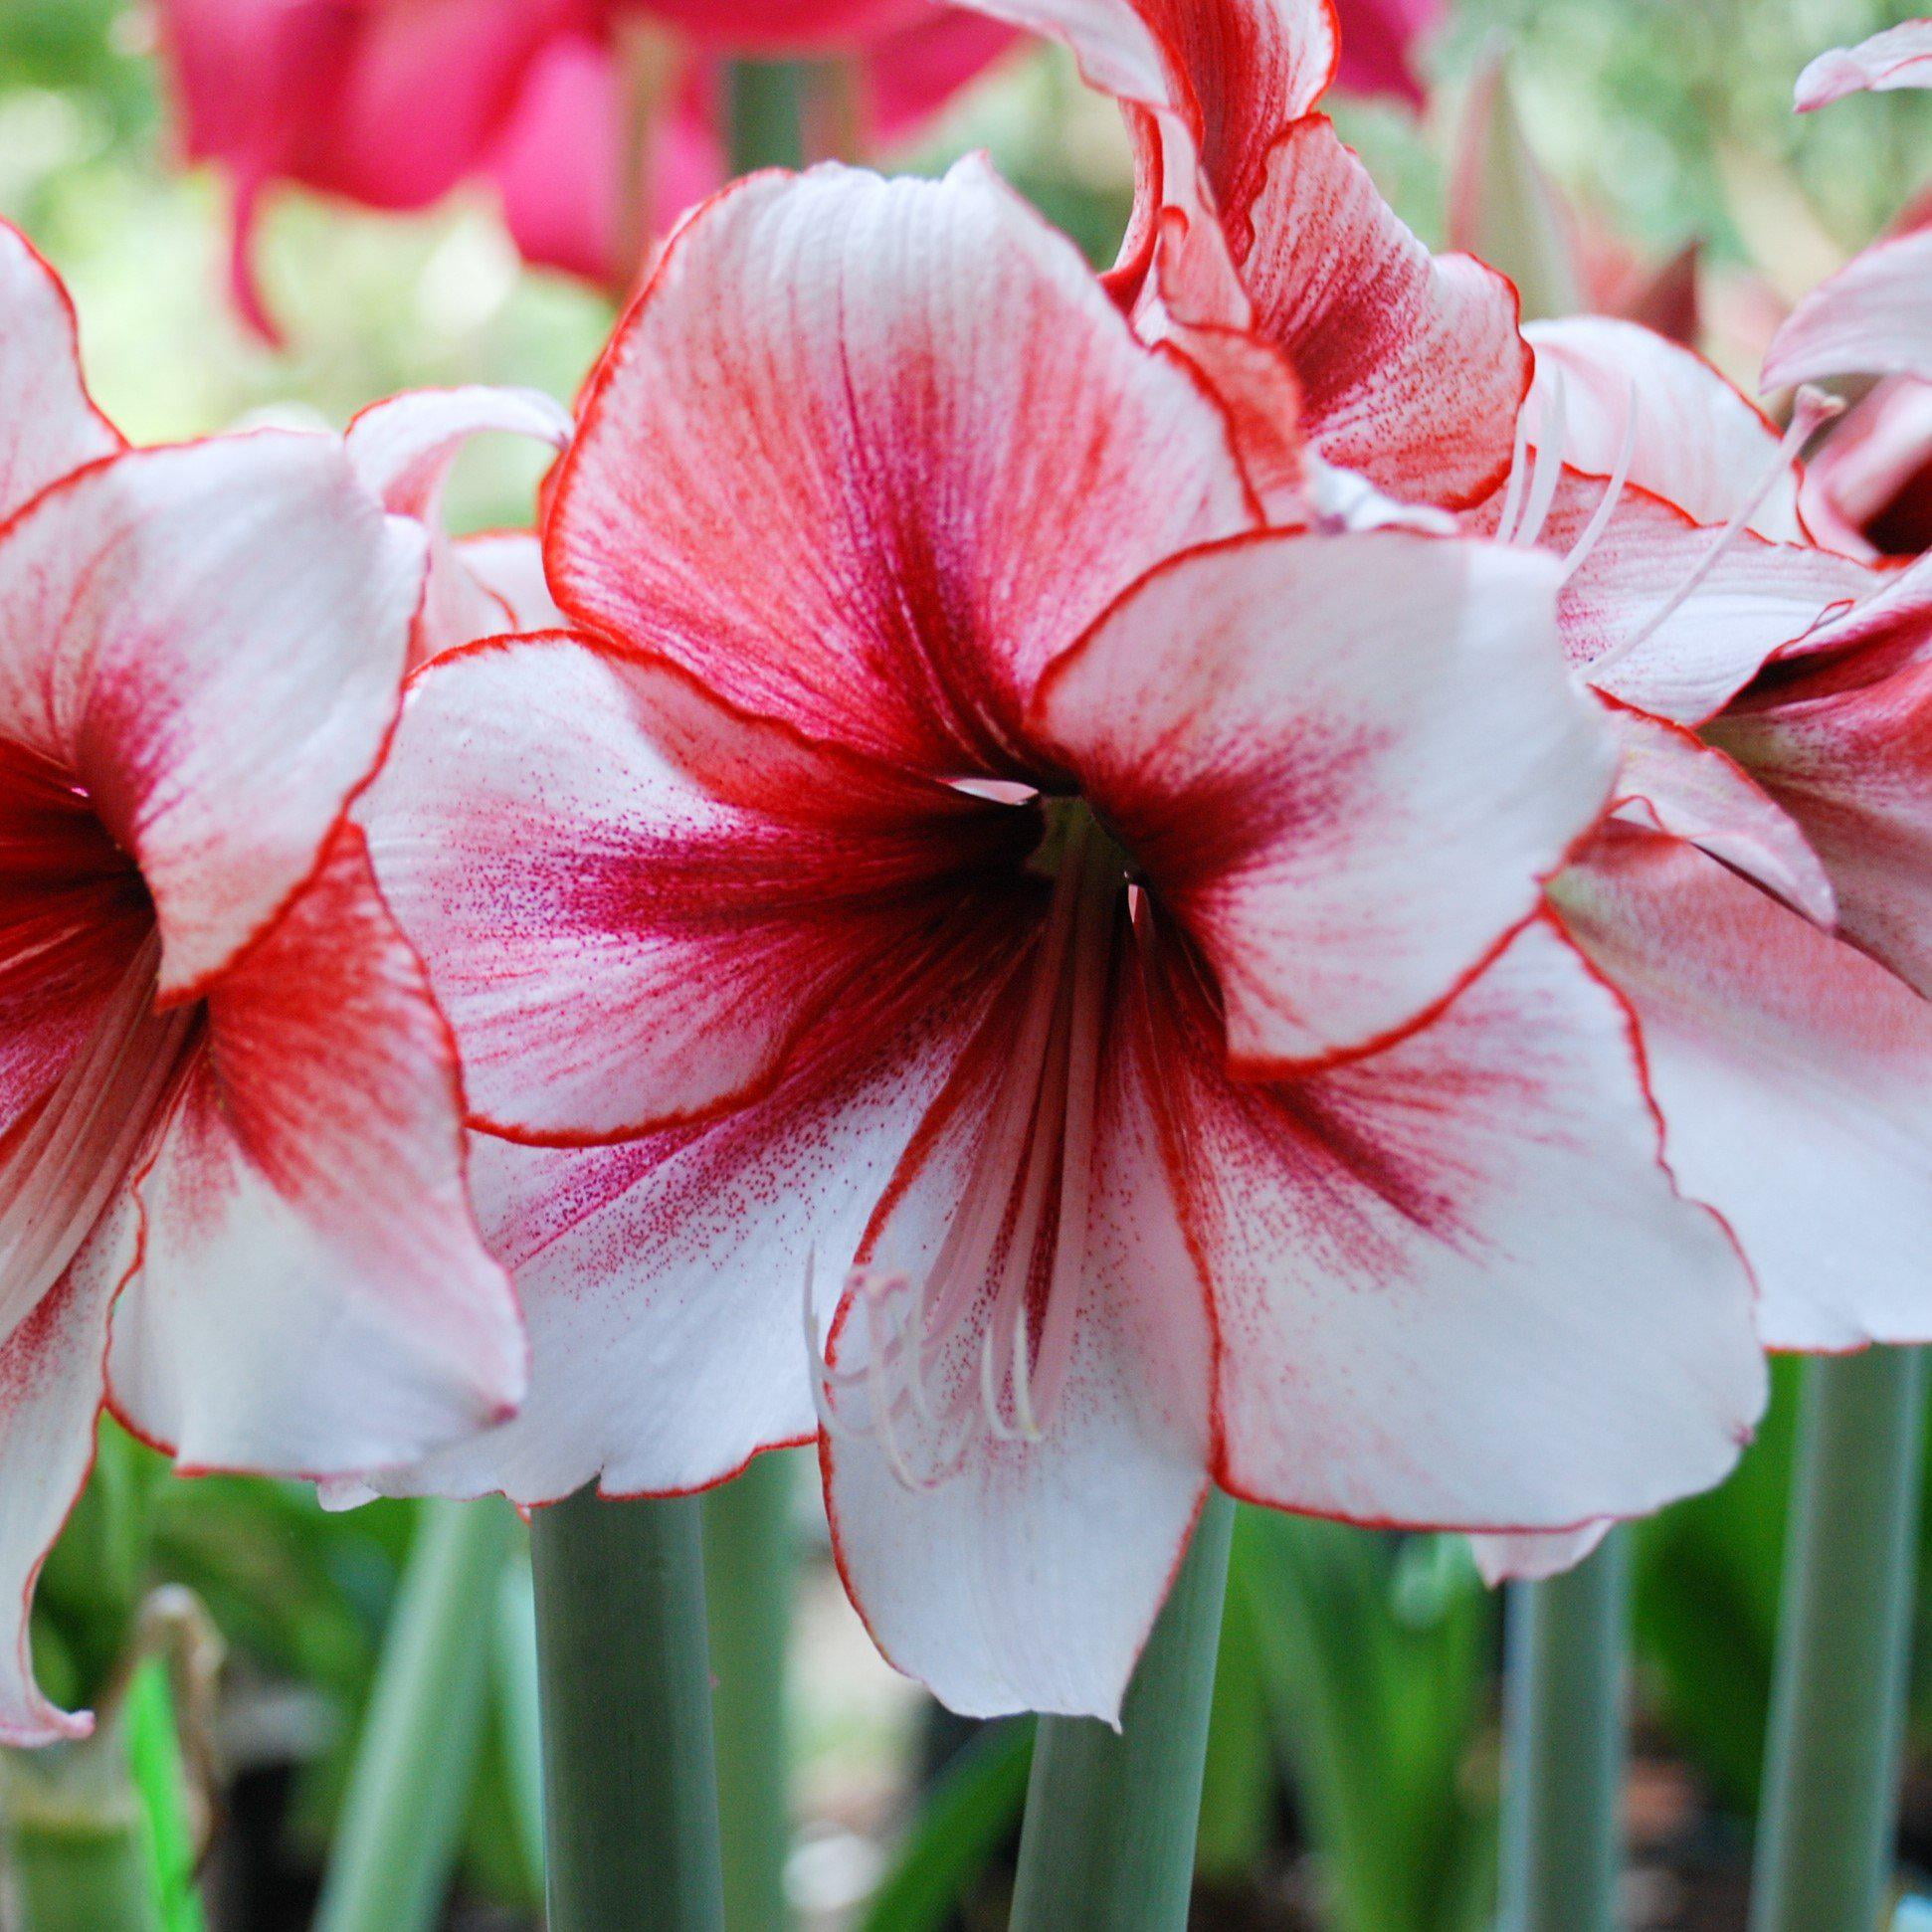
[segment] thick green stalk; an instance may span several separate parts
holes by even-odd
[[[1627,1749],[1626,1669],[1630,1611],[1630,1532],[1618,1529],[1582,1566],[1548,1582],[1514,1585],[1510,1592],[1503,1845],[1503,1932],[1615,1932],[1624,1847],[1623,1789]]]
[[[1754,1932],[1867,1932],[1878,1925],[1891,1880],[1916,1536],[1923,1410],[1923,1352],[1875,1348],[1857,1355],[1816,1360],[1807,1366],[1794,1516],[1788,1539],[1771,1730],[1751,1925]]]
[[[787,1921],[784,1872],[790,1842],[786,1657],[789,1642],[795,1567],[791,1518],[795,1471],[790,1454],[774,1453],[757,1458],[739,1477],[704,1498],[704,1553],[726,1925],[730,1932],[777,1932]]]
[[[6,1882],[0,1898],[0,1920],[14,1932],[161,1932],[141,1803],[129,1774],[125,1739],[117,1723],[104,1722],[93,1738],[0,1757],[0,1863]]]
[[[138,1668],[128,1691],[126,1716],[130,1773],[144,1815],[151,1880],[163,1932],[204,1932],[205,1920],[196,1884],[197,1845],[189,1812],[186,1771],[177,1734],[175,1704],[164,1660],[152,1657]]]
[[[501,1501],[424,1503],[385,1643],[316,1921],[316,1932],[427,1932],[439,1919],[459,1851],[482,1741],[496,1591],[514,1529],[514,1515]]]
[[[604,1501],[589,1489],[535,1514],[532,1532],[543,1743],[549,1932],[720,1932],[722,1900],[699,1503],[695,1498],[627,1502]]]
[[[1040,1721],[1021,1849],[1011,1932],[1179,1932],[1188,1923],[1209,1722],[1235,1510],[1229,1497],[1213,1493],[1126,1697],[1120,1732],[1092,1719],[1044,1718]]]
[[[734,176],[769,168],[799,168],[804,162],[804,103],[806,70],[796,62],[733,61],[726,75],[729,163]]]

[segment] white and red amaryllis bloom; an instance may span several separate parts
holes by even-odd
[[[1278,520],[1302,493],[1320,510],[1324,467],[1354,473],[1398,500],[1454,510],[1482,500],[1508,472],[1510,427],[1529,384],[1532,361],[1519,333],[1516,292],[1501,276],[1464,256],[1435,257],[1399,219],[1318,106],[1337,74],[1351,14],[1325,0],[975,0],[987,12],[1067,44],[1089,82],[1120,100],[1135,144],[1138,179],[1136,214],[1110,282],[1146,333],[1185,353],[1235,402],[1248,459]],[[1316,460],[1299,474],[1289,456]]]
[[[1726,1234],[1668,1180],[1628,1012],[1541,912],[1542,884],[1605,806],[1615,752],[1556,650],[1554,564],[1494,545],[1418,533],[1266,532],[1226,413],[1183,362],[1143,344],[1074,252],[976,162],[934,185],[831,170],[741,183],[684,227],[603,362],[554,492],[545,557],[574,633],[485,642],[420,673],[368,816],[379,874],[458,1028],[479,1125],[478,1190],[532,1326],[534,1390],[524,1418],[382,1486],[548,1501],[599,1479],[608,1494],[690,1491],[818,1429],[843,1573],[882,1648],[960,1709],[1113,1713],[1210,1481],[1269,1503],[1369,1520],[1551,1527],[1651,1506],[1724,1473],[1763,1399],[1746,1274]]]
[[[1760,1285],[1759,1330],[1773,1349],[1832,1350],[1932,1338],[1932,1293],[1922,1269],[1922,1234],[1932,1203],[1932,573],[1884,571],[1812,545],[1798,513],[1805,488],[1793,459],[1815,419],[1804,412],[1785,439],[1696,356],[1631,325],[1596,319],[1532,327],[1540,375],[1524,420],[1523,456],[1504,498],[1471,520],[1486,532],[1563,557],[1563,647],[1578,675],[1601,693],[1626,743],[1616,814],[1551,889],[1567,929],[1638,1010],[1672,1168],[1690,1193],[1719,1210],[1738,1236]],[[1593,1546],[1583,1539],[1512,1539],[1480,1551],[1491,1574],[1548,1575]]]
[[[132,452],[87,401],[66,293],[17,234],[0,231],[0,1590],[12,1608],[0,1664],[0,1739],[24,1745],[85,1731],[35,1689],[27,1640],[32,1581],[88,1472],[101,1404],[190,1467],[326,1475],[389,1466],[503,1417],[522,1393],[525,1351],[509,1280],[483,1248],[468,1202],[459,1063],[422,967],[385,910],[349,810],[393,731],[428,545],[418,524],[383,512],[334,438],[271,433]]]

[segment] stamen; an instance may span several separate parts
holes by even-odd
[[[63,1276],[140,1151],[194,1022],[194,1008],[154,1012],[161,944],[157,930],[147,936],[104,1003],[93,1029],[28,1126],[0,1158],[0,1339],[12,1334]]]
[[[1588,560],[1600,541],[1624,495],[1634,458],[1638,431],[1639,411],[1635,376],[1627,378],[1626,419],[1622,444],[1604,492],[1591,519],[1564,560],[1561,580],[1566,586]]]
[[[1522,526],[1512,540],[1522,547],[1532,548],[1540,541],[1563,475],[1563,457],[1568,441],[1567,383],[1560,369],[1553,369],[1537,452],[1535,476],[1523,515]]]
[[[1507,487],[1495,537],[1499,543],[1510,544],[1520,511],[1523,493],[1528,482],[1529,412],[1526,400],[1518,415]]]

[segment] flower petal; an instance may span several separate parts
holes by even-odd
[[[946,776],[1021,771],[1018,715],[1041,673],[1136,575],[1184,544],[1250,527],[1255,519],[1223,415],[1185,370],[1143,348],[1075,253],[975,161],[935,184],[821,168],[802,178],[756,177],[709,204],[680,231],[595,379],[558,485],[545,549],[553,591],[577,621],[674,658],[730,702],[878,756]]]
[[[1275,1505],[1363,1520],[1486,1529],[1571,1528],[1597,1516],[1638,1514],[1722,1477],[1764,1404],[1764,1369],[1752,1328],[1749,1277],[1718,1221],[1678,1196],[1663,1167],[1632,1018],[1548,921],[1538,921],[1436,1024],[1384,1055],[1315,1078],[1264,1086],[1231,1082],[1221,1068],[1216,1024],[1184,962],[1168,957],[1157,994],[1175,1170],[1190,1241],[1213,1285],[1218,1323],[1222,1486]]]
[[[115,1309],[109,1374],[116,1408],[148,1439],[174,1447],[186,1467],[334,1475],[393,1463],[499,1419],[522,1395],[525,1347],[506,1275],[484,1251],[468,1202],[456,1053],[421,969],[377,895],[362,839],[351,825],[338,834],[322,869],[280,924],[208,994],[205,1048],[189,1070],[152,1161],[135,1179],[146,1227],[142,1266]]]
[[[95,1451],[97,1418],[101,1407],[109,1305],[135,1255],[135,1216],[110,1210],[63,1278],[19,1328],[0,1342],[0,1601],[8,1605],[0,1650],[0,1744],[34,1746],[89,1734],[92,1718],[62,1713],[40,1692],[33,1675],[29,1618],[37,1573],[86,1482]]]
[[[1601,715],[1568,678],[1555,640],[1556,569],[1548,558],[1486,545],[1388,531],[1354,536],[1270,535],[1214,547],[1177,560],[1130,593],[1041,688],[1040,726],[1213,964],[1228,1006],[1229,1051],[1246,1071],[1318,1063],[1373,1049],[1439,1008],[1539,906],[1542,885],[1607,803],[1617,750]]]
[[[1265,176],[1246,216],[1253,243],[1236,253],[1256,310],[1256,330],[1286,352],[1302,383],[1304,432],[1329,463],[1359,471],[1392,494],[1452,509],[1477,501],[1500,483],[1509,467],[1516,411],[1529,387],[1532,359],[1518,330],[1515,293],[1501,277],[1465,256],[1433,257],[1386,204],[1365,169],[1324,117],[1315,114],[1288,128],[1268,151]]]
[[[1475,1560],[1484,1580],[1493,1588],[1510,1581],[1535,1582],[1546,1581],[1574,1569],[1600,1548],[1615,1524],[1613,1519],[1604,1519],[1573,1531],[1502,1536],[1476,1536],[1470,1539]]]
[[[481,1122],[516,1137],[569,1142],[625,1138],[707,1111],[768,1084],[790,1043],[847,980],[872,968],[940,912],[962,874],[999,856],[1018,864],[1039,834],[1036,816],[805,743],[783,726],[748,720],[721,705],[671,665],[555,634],[468,651],[434,666],[413,694],[394,751],[365,812],[385,892],[428,965],[461,1041],[473,1107]]]
[[[1932,997],[1932,614],[1925,602],[1932,575],[1916,570],[1894,579],[1885,594],[1841,626],[1821,633],[1817,651],[1777,667],[1706,730],[1711,742],[1732,757],[1789,812],[1824,862],[1836,889],[1840,930],[1928,997]],[[1863,640],[1834,648],[1830,641],[1856,628]]]
[[[459,539],[456,547],[463,567],[497,603],[507,619],[504,631],[524,634],[567,628],[567,622],[551,597],[544,572],[541,542],[531,531],[486,532]]]
[[[1621,815],[1690,843],[1770,890],[1803,915],[1829,931],[1836,922],[1836,901],[1832,879],[1796,822],[1731,758],[1681,726],[1617,705],[1611,715],[1624,745],[1624,760],[1617,787]]]
[[[351,795],[376,763],[398,707],[404,650],[422,580],[423,536],[412,524],[388,518],[357,483],[332,438],[264,433],[176,449],[130,453],[60,483],[0,535],[0,732],[70,773],[137,865],[157,906],[163,940],[162,997],[179,999],[200,988],[264,931],[314,868]]]
[[[1213,1339],[1200,1275],[1182,1238],[1162,1157],[1153,1095],[1166,1074],[1143,1031],[1124,1028],[1103,1045],[1085,1255],[1065,1387],[1042,1441],[1002,1443],[975,1427],[958,1469],[925,1491],[906,1487],[877,1441],[823,1438],[822,1455],[836,1554],[853,1599],[884,1655],[957,1711],[983,1717],[1026,1709],[1117,1720],[1125,1688],[1185,1548],[1205,1488]],[[996,1013],[930,1117],[896,1181],[867,1251],[896,1268],[929,1265],[943,1241],[999,1091],[1014,1016]],[[933,1379],[977,1390],[987,1310],[982,1304],[948,1345]],[[866,1367],[866,1323],[847,1317],[833,1357],[841,1374]]]
[[[1597,477],[1614,474],[1635,415],[1630,482],[1675,505],[1699,524],[1724,525],[1774,474],[1781,438],[1760,411],[1702,357],[1636,323],[1599,315],[1532,323],[1525,331],[1535,351],[1537,380],[1525,409],[1533,440],[1546,434],[1545,424],[1560,419],[1564,427],[1562,458],[1571,468]],[[1791,460],[1748,522],[1749,529],[1776,542],[1809,542],[1798,509],[1803,468]]]
[[[1875,34],[1853,47],[1831,50],[1812,61],[1800,76],[1795,95],[1796,111],[1812,111],[1860,91],[1882,91],[1932,87],[1932,20],[1909,20]]]
[[[1628,484],[1588,552],[1569,563],[1603,501],[1608,483],[1565,468],[1537,542],[1568,566],[1558,615],[1568,662],[1613,698],[1682,724],[1700,725],[1745,686],[1777,652],[1814,631],[1827,616],[1870,595],[1877,581],[1865,565],[1809,544],[1772,543],[1747,530],[1713,566],[1709,555],[1719,533],[1637,484]],[[1493,497],[1465,520],[1471,535],[1495,532],[1502,502]],[[1686,598],[1679,595],[1695,576],[1698,585]]]
[[[1921,229],[1876,243],[1800,301],[1774,337],[1763,366],[1762,386],[1767,391],[1848,374],[1932,376],[1932,230]]]
[[[411,661],[417,665],[446,650],[503,631],[502,602],[466,568],[465,551],[448,536],[442,502],[450,472],[470,442],[481,434],[507,434],[546,445],[561,453],[573,430],[569,413],[547,395],[533,390],[472,386],[459,389],[405,393],[367,408],[352,421],[344,438],[350,464],[361,483],[390,512],[422,523],[430,535],[430,570],[412,640]]]
[[[50,483],[122,447],[121,437],[90,401],[81,367],[76,316],[71,299],[52,270],[16,230],[0,221],[0,394],[6,397],[5,417],[0,418],[0,520],[10,516]]]
[[[1932,525],[1927,522],[1928,468],[1932,466],[1932,384],[1896,376],[1877,383],[1834,428],[1828,440],[1808,465],[1803,506],[1806,519],[1821,540],[1851,556],[1870,556],[1876,551],[1915,556],[1932,547]]]
[[[481,1137],[474,1144],[475,1190],[494,1249],[514,1271],[533,1347],[530,1396],[518,1417],[476,1441],[438,1452],[380,1485],[399,1492],[469,1495],[499,1488],[526,1505],[556,1500],[597,1479],[614,1494],[685,1492],[723,1479],[761,1449],[809,1440],[817,1429],[800,1314],[809,1263],[826,1293],[836,1293],[889,1176],[1031,932],[1035,898],[967,898],[939,931],[896,954],[848,992],[806,1037],[771,1095],[708,1124],[602,1150],[535,1150]]]
[[[1932,1301],[1924,1266],[1924,1236],[1932,1190],[1932,1010],[1857,952],[1813,927],[1687,846],[1632,829],[1612,828],[1559,883],[1556,896],[1568,928],[1636,1007],[1667,1135],[1667,1156],[1684,1189],[1715,1207],[1736,1232],[1759,1279],[1759,1330],[1771,1348],[1841,1349],[1872,1340],[1920,1342],[1932,1336]]]

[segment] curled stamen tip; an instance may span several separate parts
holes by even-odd
[[[1807,441],[1820,429],[1842,414],[1847,406],[1844,399],[1814,385],[1806,384],[1798,389],[1793,408],[1793,430]]]

